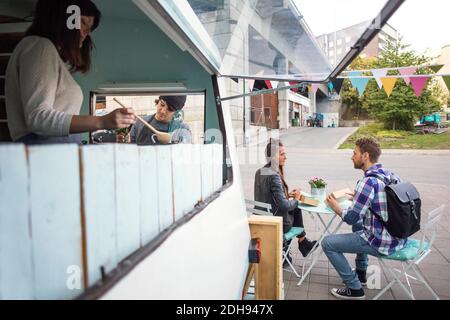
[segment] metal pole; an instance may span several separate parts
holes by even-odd
[[[267,93],[271,93],[279,91],[291,89],[300,87],[308,83],[306,82],[302,82],[294,85],[280,87],[273,89],[265,89],[257,91],[253,91],[242,95],[238,95],[226,97],[219,99],[222,101],[226,101],[248,96],[252,96],[259,95]],[[242,78],[244,77],[239,77]]]
[[[244,93],[243,100],[243,142],[244,148],[246,145],[246,108],[245,99],[246,99],[245,95],[246,91],[245,86],[245,79],[242,79],[243,83],[243,95]]]

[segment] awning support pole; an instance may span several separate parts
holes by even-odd
[[[279,91],[302,87],[309,82],[302,82],[294,85],[285,86],[271,89],[265,89],[251,92],[233,96],[221,98],[220,100],[223,101],[231,100],[245,97],[250,96],[254,96],[258,95],[271,93]]]

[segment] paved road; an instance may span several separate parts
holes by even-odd
[[[339,143],[343,141],[347,137],[354,132],[358,128],[316,128],[304,127],[300,128],[291,128],[280,135],[285,146],[307,149],[335,149]]]
[[[287,131],[280,136],[286,147],[287,154],[286,173],[287,180],[296,185],[300,184],[307,188],[306,181],[313,176],[320,176],[327,180],[344,181],[356,181],[361,178],[362,172],[354,169],[351,160],[352,150],[334,150],[335,142],[343,139],[352,131],[347,128],[295,128]],[[441,152],[405,150],[400,151],[390,150],[385,150],[380,159],[381,163],[404,179],[415,183],[450,186],[450,152],[446,151]],[[260,167],[264,165],[264,146],[260,145],[252,148],[240,149],[239,153],[244,190],[253,189],[254,172]],[[305,148],[313,142],[323,148]],[[321,139],[326,139],[321,143]],[[259,154],[259,159],[255,155]]]

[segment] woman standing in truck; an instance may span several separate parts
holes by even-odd
[[[91,67],[91,55],[93,48],[91,33],[99,26],[101,14],[93,2],[89,0],[39,0],[36,7],[33,23],[28,30],[24,39],[18,44],[9,61],[6,74],[5,96],[9,130],[13,141],[28,144],[65,143],[81,143],[80,133],[93,131],[101,129],[113,129],[127,127],[135,122],[134,110],[130,109],[118,109],[111,113],[102,117],[79,115],[83,99],[83,92],[72,76],[76,72],[87,73]],[[79,22],[74,29],[70,27],[70,21],[74,19]],[[72,15],[71,8],[79,9],[79,17]]]

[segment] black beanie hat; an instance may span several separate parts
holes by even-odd
[[[159,96],[159,99],[161,99],[165,101],[171,108],[177,111],[181,110],[184,106],[186,101],[186,95],[181,95],[179,96]]]

